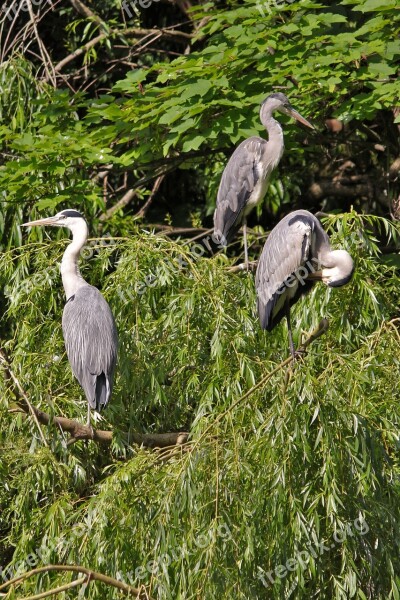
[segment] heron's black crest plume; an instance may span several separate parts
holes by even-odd
[[[75,210],[71,209],[66,209],[68,210],[61,211],[60,215],[61,214],[67,217],[84,218],[82,214]]]
[[[274,98],[279,100],[284,104],[290,104],[289,100],[288,99],[283,93],[279,92],[269,95],[262,103],[262,105],[266,103],[270,98]]]

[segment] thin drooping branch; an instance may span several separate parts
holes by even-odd
[[[54,596],[60,593],[73,588],[78,587],[86,583],[88,579],[86,575],[78,579],[74,580],[69,583],[60,586],[35,595],[24,598],[24,600],[41,600],[47,597]]]
[[[9,358],[3,350],[0,350],[0,361],[3,365],[9,379],[13,381],[15,387],[19,398],[23,401],[28,413],[30,413],[37,426],[40,436],[44,445],[48,446],[46,439],[40,426],[35,407],[30,403],[28,396],[22,387],[18,379],[11,368]]]
[[[279,371],[296,360],[296,358],[291,355],[289,357],[278,365],[263,377],[260,381],[247,391],[244,395],[240,396],[237,400],[224,411],[217,416],[214,421],[207,426],[205,430],[195,442],[193,447],[198,446],[210,430],[228,414],[235,408],[246,400],[256,391],[261,388]],[[320,322],[318,326],[300,346],[296,352],[296,356],[304,351],[312,343],[321,336],[326,333],[329,327],[329,323],[327,319],[323,318]]]
[[[38,427],[44,445],[48,445],[40,426],[42,424],[47,426],[54,425],[58,426],[63,432],[68,432],[73,440],[92,440],[96,442],[111,444],[113,436],[113,432],[108,430],[100,430],[94,429],[75,420],[64,417],[56,416],[52,417],[47,413],[39,409],[32,404],[12,370],[10,361],[4,350],[0,350],[0,360],[9,379],[13,381],[17,397],[17,403],[21,411],[32,416]],[[149,448],[165,448],[177,445],[184,445],[188,439],[189,434],[186,432],[176,432],[145,434],[134,432],[126,432],[125,437],[127,444],[135,444]]]
[[[70,572],[83,573],[86,575],[85,580],[89,583],[92,581],[99,581],[109,586],[116,588],[125,595],[138,598],[140,600],[155,600],[143,589],[138,589],[123,582],[85,567],[76,565],[47,565],[45,566],[36,568],[19,576],[13,578],[5,583],[0,585],[0,591],[19,583],[33,576],[41,573],[53,571]],[[29,599],[43,597],[45,596],[35,596]],[[58,593],[55,588],[52,593]]]
[[[135,217],[138,218],[142,218],[145,216],[153,201],[155,196],[156,195],[161,184],[165,177],[165,175],[160,175],[155,181],[150,195],[145,203],[141,209],[136,213]]]
[[[230,273],[234,273],[238,272],[245,271],[247,270],[247,266],[246,263],[240,263],[240,264],[230,267],[227,269]],[[254,261],[250,261],[248,264],[248,270],[252,272],[256,270],[258,264],[258,260]]]
[[[117,203],[111,207],[104,213],[100,216],[99,220],[104,221],[110,218],[114,213],[128,205],[137,195],[139,191],[144,191],[144,188],[139,188],[135,188],[129,189]]]
[[[34,33],[39,49],[40,54],[42,59],[44,68],[46,73],[46,80],[51,81],[54,87],[56,86],[56,82],[54,68],[51,59],[43,42],[39,34],[36,22],[36,18],[32,8],[32,4],[31,0],[26,0],[28,8],[31,21],[33,27]]]

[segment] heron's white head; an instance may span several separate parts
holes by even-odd
[[[352,258],[348,252],[344,250],[332,250],[322,260],[318,257],[318,270],[310,272],[307,278],[310,280],[320,280],[330,287],[340,287],[350,282],[354,272],[354,263]]]
[[[266,121],[271,118],[273,111],[279,111],[297,120],[308,127],[314,129],[313,125],[303,117],[293,108],[288,99],[283,93],[278,92],[272,94],[265,99],[261,105],[260,112],[260,119],[264,126]]]
[[[333,250],[330,254],[330,261],[334,266],[322,269],[322,280],[330,287],[340,287],[348,283],[352,278],[354,271],[354,263],[352,258],[348,252],[344,250]]]
[[[87,225],[84,216],[76,210],[72,209],[67,209],[58,213],[54,216],[45,218],[38,220],[25,223],[21,225],[26,227],[31,226],[51,226],[68,228],[73,233],[81,233],[87,236]]]

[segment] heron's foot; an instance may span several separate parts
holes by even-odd
[[[88,429],[90,429],[91,435],[91,439],[94,440],[94,433],[95,431],[93,427],[90,422],[86,424]]]
[[[299,347],[295,352],[295,354],[294,358],[296,359],[300,358],[304,358],[307,354],[307,350],[303,348]]]
[[[306,349],[304,349],[300,348],[296,350],[294,348],[290,348],[290,353],[294,361],[295,361],[301,358],[304,358],[307,353]]]

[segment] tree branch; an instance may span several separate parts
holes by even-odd
[[[113,437],[113,431],[92,429],[92,427],[83,424],[73,419],[57,416],[51,417],[48,413],[44,412],[32,405],[10,366],[10,361],[4,350],[0,350],[0,360],[9,378],[13,381],[17,397],[17,403],[22,412],[27,414],[31,414],[37,425],[44,445],[48,445],[41,429],[39,423],[49,426],[53,424],[57,426],[64,432],[68,432],[73,440],[92,440],[97,442],[110,444]],[[189,433],[185,432],[176,432],[145,434],[133,432],[127,432],[125,435],[127,442],[150,448],[165,448],[177,445],[182,445],[186,443],[188,439]]]
[[[99,581],[107,585],[118,589],[127,596],[132,595],[141,600],[154,600],[145,590],[136,588],[125,583],[82,566],[74,565],[46,565],[48,566],[39,567],[14,578],[1,585],[0,586],[0,591],[40,573],[54,571],[58,571],[84,573],[88,582],[92,581]],[[35,596],[28,599],[38,598],[45,597],[43,596]],[[56,589],[51,591],[55,593]]]
[[[102,26],[105,25],[101,18],[97,15],[88,7],[80,0],[70,0],[70,2],[73,7],[82,17],[93,20]]]
[[[0,361],[3,365],[8,376],[13,382],[19,397],[24,404],[25,408],[25,412],[30,413],[34,420],[36,424],[41,438],[44,445],[47,447],[48,445],[42,430],[40,426],[35,407],[31,404],[27,395],[21,385],[18,379],[14,373],[11,368],[10,362],[7,356],[4,351],[0,350]]]
[[[35,595],[24,598],[24,600],[40,600],[44,598],[58,594],[69,589],[77,587],[83,584],[87,581],[87,576],[74,580],[67,584],[40,593]]]
[[[145,203],[141,209],[136,213],[135,218],[143,218],[146,214],[151,205],[156,194],[162,182],[165,177],[165,175],[160,175],[155,181],[150,195]]]
[[[297,359],[291,355],[286,359],[274,368],[267,374],[256,384],[234,402],[224,411],[217,416],[213,422],[208,425],[204,431],[196,441],[193,447],[198,446],[200,443],[211,429],[236,407],[241,404],[257,390],[263,387],[272,377],[274,375],[288,365],[295,361]],[[327,332],[329,325],[329,321],[325,318],[320,321],[318,326],[300,346],[297,350],[296,354],[303,352],[308,346],[318,338]]]
[[[62,59],[54,68],[56,73],[60,72],[64,66],[68,64],[76,58],[84,54],[88,50],[107,38],[111,38],[116,36],[120,36],[140,38],[153,35],[174,39],[179,42],[185,43],[192,38],[192,35],[187,33],[178,31],[173,29],[152,29],[128,28],[123,30],[113,29],[108,32],[103,31],[103,32],[91,40]]]

